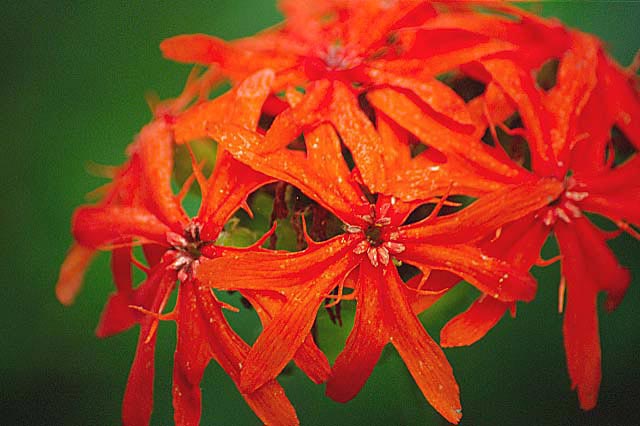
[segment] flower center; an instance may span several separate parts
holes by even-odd
[[[200,249],[212,243],[208,241],[202,241],[200,236],[201,226],[195,222],[191,222],[185,229],[183,235],[172,232],[168,232],[166,236],[168,244],[172,247],[165,253],[163,259],[167,262],[168,267],[177,271],[178,279],[183,282],[193,278],[199,264],[199,260],[202,254]]]
[[[565,190],[557,199],[550,203],[543,217],[543,221],[546,226],[552,226],[557,222],[558,218],[568,224],[572,222],[572,220],[582,217],[582,212],[578,204],[576,204],[588,197],[588,192],[580,191],[577,183],[573,177],[570,176],[565,179]]]
[[[371,264],[376,267],[381,263],[386,266],[389,262],[392,254],[397,254],[402,252],[406,249],[404,245],[395,241],[399,236],[397,232],[393,232],[389,233],[388,237],[384,235],[383,231],[386,226],[390,225],[391,219],[386,215],[391,205],[386,204],[377,209],[371,204],[371,213],[360,217],[368,224],[364,229],[359,226],[347,226],[347,232],[354,234],[362,234],[363,238],[356,246],[353,251],[357,255],[366,253]]]
[[[193,258],[197,260],[201,255],[200,249],[203,243],[200,241],[195,241],[193,242],[188,242],[182,249],[183,251],[187,253]]]
[[[350,68],[352,62],[354,58],[349,56],[343,46],[337,43],[328,47],[326,54],[324,56],[324,60],[328,68],[337,70]]]
[[[381,236],[382,238],[382,227],[374,225],[368,227],[364,230],[364,234],[367,240],[372,247],[380,246],[383,242]]]

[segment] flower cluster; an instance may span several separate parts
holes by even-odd
[[[635,69],[623,69],[604,53],[600,40],[507,5],[413,0],[281,0],[286,22],[253,37],[229,42],[201,34],[176,36],[160,44],[166,58],[197,65],[180,97],[153,105],[154,119],[142,129],[128,149],[128,160],[113,173],[99,204],[79,207],[72,220],[74,243],[62,267],[56,290],[60,302],[70,304],[79,290],[85,270],[97,251],[109,251],[116,290],[105,306],[96,334],[106,337],[139,324],[139,339],[124,398],[122,418],[127,426],[148,425],[152,409],[155,342],[159,320],[172,320],[178,325],[172,382],[176,425],[198,425],[201,408],[200,382],[207,364],[214,359],[232,379],[249,406],[266,425],[298,425],[297,415],[276,379],[291,360],[315,383],[325,383],[328,397],[345,403],[359,393],[388,343],[396,349],[425,398],[449,422],[458,423],[462,415],[457,382],[441,347],[468,345],[482,338],[506,312],[535,297],[537,284],[528,270],[559,260],[561,267],[559,310],[564,311],[564,339],[569,376],[584,410],[596,405],[600,376],[597,294],[607,292],[606,308],[614,309],[623,297],[631,277],[605,243],[622,231],[639,238],[640,205],[640,105]],[[439,346],[427,333],[417,316],[463,280],[479,289],[480,298],[443,327]],[[344,347],[332,366],[316,343],[312,331],[319,309],[326,308],[338,323],[342,303],[355,305],[355,322]],[[264,330],[250,346],[226,322],[237,308],[222,301],[219,292],[236,291],[259,316]],[[253,227],[251,241],[242,245],[238,223],[251,223],[258,198],[269,202],[268,228]],[[556,237],[561,255],[545,262],[539,252],[550,233]],[[608,218],[619,230],[605,232],[591,221],[596,214]],[[225,81],[232,87],[220,96],[211,95]],[[142,283],[134,283],[134,267],[145,273]],[[178,299],[172,309],[166,305],[175,290]]]

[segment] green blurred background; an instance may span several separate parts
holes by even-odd
[[[124,160],[124,148],[150,116],[143,96],[149,89],[166,98],[178,94],[190,68],[163,60],[157,46],[163,38],[181,33],[204,32],[230,38],[249,35],[280,20],[280,15],[269,0],[223,0],[167,2],[3,2],[0,17],[2,121],[2,203],[0,214],[2,229],[2,281],[0,350],[1,424],[11,425],[119,425],[120,403],[134,351],[137,329],[103,341],[92,335],[105,299],[112,289],[106,256],[99,257],[86,276],[86,286],[73,307],[65,308],[57,303],[52,289],[70,241],[69,220],[74,208],[84,202],[84,195],[105,182],[86,173],[88,163],[119,164]],[[562,348],[561,317],[556,311],[558,267],[546,268],[536,301],[520,308],[517,321],[507,318],[485,339],[473,347],[446,350],[461,386],[464,411],[463,425],[636,425],[640,394],[640,319],[637,314],[640,303],[640,244],[625,236],[611,242],[622,263],[631,269],[635,277],[626,299],[613,315],[602,313],[603,375],[599,406],[591,412],[580,412],[575,394],[570,390]],[[324,398],[322,386],[314,386],[295,370],[280,378],[304,425],[440,425],[444,422],[423,399],[394,351],[388,350],[359,397],[345,406]],[[558,16],[569,24],[600,35],[617,58],[627,65],[640,44],[640,2],[556,2],[537,5],[548,16]],[[204,380],[203,424],[230,425],[260,424],[218,366],[211,365]],[[170,373],[175,335],[173,323],[162,324],[158,343],[156,401],[152,424],[172,424]],[[469,303],[473,293],[462,289],[423,318],[434,335],[445,319]],[[326,335],[347,333],[333,325],[323,312],[319,320],[321,344],[326,344]],[[250,313],[239,320],[244,336],[255,337],[259,331]]]

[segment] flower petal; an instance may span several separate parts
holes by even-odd
[[[433,245],[422,243],[405,243],[406,251],[395,256],[400,260],[405,261],[420,268],[445,270],[457,274],[484,293],[503,301],[511,301],[520,300],[529,301],[534,298],[536,290],[535,280],[528,274],[516,268],[509,263],[487,255],[479,248],[464,244]]]
[[[331,102],[331,85],[327,80],[322,80],[310,84],[301,100],[279,114],[275,119],[266,135],[262,145],[255,147],[265,152],[271,152],[285,147],[299,136],[317,124],[324,119],[323,113],[327,104]]]
[[[174,393],[175,420],[177,425],[199,425],[201,399],[200,382],[204,371],[211,358],[215,359],[238,387],[242,364],[249,350],[249,346],[233,331],[224,317],[220,305],[210,289],[198,286],[198,282],[181,283],[177,312],[178,340],[174,362]],[[294,410],[280,386],[274,381],[270,381],[254,393],[242,395],[255,413],[266,425],[299,425],[298,421]]]
[[[209,121],[214,120],[219,120],[227,115],[234,100],[234,92],[228,92],[212,100],[198,104],[190,108],[184,113],[177,117],[175,124],[173,125],[174,135],[176,143],[181,144],[197,139],[203,138],[207,136],[206,129]]]
[[[479,96],[469,101],[468,106],[469,112],[479,131],[477,131],[480,135],[485,132],[489,125],[488,118],[491,119],[492,124],[503,122],[509,118],[515,111],[513,103],[509,100],[504,92],[498,85],[493,82],[489,82],[486,86],[485,92]],[[490,117],[487,117],[487,112],[490,112]]]
[[[636,150],[640,150],[640,102],[638,102],[637,80],[629,75],[628,70],[623,69],[613,60],[608,57],[605,53],[601,52],[600,59],[604,66],[605,71],[602,79],[610,85],[606,93],[606,97],[610,104],[609,107],[615,115],[615,123],[622,130]]]
[[[270,69],[263,69],[251,75],[240,83],[235,91],[235,98],[232,104],[232,110],[229,118],[231,123],[244,127],[250,130],[255,130],[258,126],[259,121],[262,109],[265,102],[270,93],[275,77],[274,71]]]
[[[559,65],[556,84],[543,100],[545,108],[552,112],[553,126],[550,133],[553,150],[556,158],[565,159],[575,143],[576,137],[575,131],[577,118],[581,113],[597,83],[596,72],[599,44],[596,38],[580,33],[573,33],[572,40],[573,47],[562,57]]]
[[[588,135],[588,138],[576,142],[571,152],[571,167],[575,175],[596,175],[606,170],[607,166],[607,157],[606,153],[611,139],[611,129],[616,123],[616,108],[612,105],[609,93],[610,81],[607,75],[606,59],[603,58],[604,54],[600,52],[597,68],[597,83],[581,113],[577,118],[577,135]],[[616,93],[616,98],[620,95]]]
[[[435,8],[430,4],[422,2],[407,1],[397,2],[391,7],[387,4],[374,0],[349,3],[348,18],[343,18],[339,25],[346,27],[346,44],[371,48],[385,42],[388,35],[395,29],[399,29],[421,25],[424,21],[436,15]],[[376,22],[375,26],[371,26],[371,22]]]
[[[349,224],[358,221],[352,207],[364,203],[360,191],[351,178],[345,163],[341,161],[340,142],[334,130],[327,124],[318,126],[307,135],[308,155],[302,152],[285,149],[281,147],[275,152],[265,152],[261,143],[269,138],[264,139],[259,135],[231,125],[211,124],[209,128],[209,135],[216,140],[238,160],[265,174],[287,182],[295,186]],[[338,160],[328,161],[329,158]]]
[[[185,113],[176,118],[173,128],[176,142],[183,143],[207,137],[207,127],[209,122],[227,122],[252,130],[257,129],[262,110],[267,99],[271,92],[271,87],[275,78],[273,70],[265,69],[249,76],[232,90],[214,99],[189,108]]]
[[[138,238],[166,245],[166,234],[170,229],[163,223],[158,220],[156,216],[140,208],[124,207],[83,207],[77,209],[72,220],[72,230],[74,237],[78,243],[87,247],[99,248],[111,244]]]
[[[116,292],[110,295],[101,313],[100,320],[95,332],[97,337],[104,338],[117,334],[128,329],[141,321],[145,315],[131,308],[131,306],[139,307],[151,311],[154,298],[158,290],[158,285],[156,280],[148,279],[143,282],[136,289],[122,287],[118,288]],[[159,266],[155,269],[163,267]]]
[[[606,243],[606,236],[597,228],[585,218],[579,218],[574,220],[573,225],[579,241],[584,252],[584,257],[589,260],[584,264],[590,271],[590,276],[597,281],[597,290],[608,292],[606,306],[609,310],[613,310],[622,300],[631,281],[631,276],[629,270],[621,266],[615,255]]]
[[[600,214],[615,221],[628,221],[635,224],[640,224],[640,155],[635,154],[632,158],[614,169],[604,171],[596,175],[583,177],[576,175],[577,187],[576,191],[588,193],[586,197],[578,203],[581,208],[588,211]]]
[[[541,175],[551,175],[556,165],[549,132],[550,126],[550,113],[543,106],[541,93],[536,89],[533,76],[517,66],[515,62],[505,59],[492,59],[481,62],[484,67],[491,75],[494,82],[502,88],[518,107],[518,111],[523,121],[528,136],[527,140],[530,146],[532,165],[533,169]]]
[[[373,69],[369,73],[370,77],[378,84],[386,84],[413,92],[423,102],[435,111],[435,112],[453,120],[462,125],[471,125],[472,123],[467,107],[464,101],[453,89],[436,79],[433,79],[424,81]]]
[[[471,163],[476,164],[487,173],[495,174],[497,179],[505,180],[516,179],[523,172],[509,162],[502,161],[492,152],[492,148],[466,134],[455,131],[436,120],[426,113],[407,96],[399,91],[390,88],[374,89],[368,93],[367,98],[373,106],[382,111],[402,127],[414,135],[424,144],[435,148],[446,155],[450,153],[456,154]]]
[[[181,233],[187,221],[187,217],[181,206],[179,201],[172,192],[171,183],[174,165],[174,151],[173,136],[170,128],[163,120],[157,120],[144,127],[130,148],[140,159],[142,167],[142,182],[141,189],[145,197],[146,207],[162,221],[170,226],[176,231]]]
[[[209,333],[208,341],[216,360],[233,380],[237,387],[241,390],[240,383],[241,371],[250,348],[232,329],[224,317],[221,308],[212,295],[209,289],[200,287],[197,289],[198,295],[198,302],[202,317],[208,320],[203,329]],[[241,392],[247,403],[261,420],[266,424],[281,425],[286,426],[299,424],[294,408],[288,400],[279,384],[274,380],[270,380],[259,389],[251,393]]]
[[[384,323],[384,306],[381,302],[378,288],[387,284],[382,279],[381,273],[368,262],[363,262],[360,266],[356,290],[357,306],[353,328],[348,337],[345,347],[338,356],[332,368],[332,374],[327,384],[326,393],[332,399],[339,402],[347,402],[356,396],[366,382],[378,361],[384,347],[389,342],[389,336]]]
[[[85,272],[90,263],[95,255],[95,249],[86,247],[79,244],[74,244],[70,249],[61,267],[57,283],[55,289],[57,299],[64,305],[69,305],[73,303],[82,286]]]
[[[357,98],[352,91],[339,81],[334,81],[332,98],[327,119],[331,121],[344,143],[352,153],[355,164],[360,172],[365,183],[372,192],[384,192],[388,172],[382,167],[384,163],[382,159],[384,151],[379,136],[370,120],[359,107]]]
[[[204,225],[201,232],[202,240],[215,241],[229,218],[246,202],[248,196],[260,187],[275,179],[258,172],[234,159],[228,152],[222,151],[218,155],[213,173],[208,180],[208,188],[201,204],[197,219]]]
[[[427,200],[445,193],[451,188],[451,192],[474,196],[483,194],[503,188],[506,183],[494,174],[488,174],[484,168],[478,168],[476,163],[470,162],[460,155],[450,152],[445,156],[431,148],[414,157],[411,152],[411,147],[407,139],[408,132],[397,125],[382,112],[376,110],[377,128],[382,142],[385,147],[385,154],[382,158],[385,170],[393,170],[393,177],[386,182],[387,193],[405,201]],[[437,152],[442,158],[431,154]]]
[[[496,53],[515,50],[515,46],[507,41],[491,39],[484,35],[457,28],[428,28],[428,23],[417,31],[407,30],[397,33],[406,51],[400,59],[381,61],[375,64],[376,68],[404,75],[414,74],[413,76],[424,81],[468,63]]]
[[[311,330],[319,306],[326,296],[347,274],[355,266],[357,259],[354,255],[343,255],[331,261],[330,266],[317,270],[314,275],[309,274],[305,284],[287,292],[288,296],[287,302],[265,328],[254,344],[246,360],[241,375],[240,387],[245,391],[252,392],[268,381],[276,377],[297,352]]]
[[[216,65],[220,67],[222,72],[236,85],[253,73],[266,69],[273,69],[278,75],[273,89],[282,90],[289,85],[297,85],[306,84],[307,80],[300,68],[301,56],[307,53],[308,47],[297,38],[288,34],[280,28],[274,28],[253,36],[232,41],[225,44],[220,51],[220,60]]]
[[[212,356],[205,330],[209,323],[202,318],[198,305],[197,297],[191,282],[180,284],[175,312],[177,329],[177,340],[174,358],[173,375],[173,396],[174,420],[176,425],[187,426],[196,426],[200,424],[201,408],[201,393],[200,384],[205,370]]]
[[[421,221],[401,228],[404,241],[427,241],[431,244],[452,244],[475,241],[492,233],[501,226],[518,219],[547,205],[558,197],[564,188],[562,183],[554,179],[543,178],[535,182],[518,185],[505,188],[482,197],[466,208],[455,214],[437,217],[431,221]]]
[[[562,272],[566,279],[566,301],[564,312],[563,334],[566,353],[567,365],[573,389],[577,390],[581,408],[586,409],[591,409],[596,405],[601,376],[601,352],[598,328],[597,305],[597,283],[594,279],[590,265],[593,260],[588,253],[587,248],[583,246],[575,231],[563,223],[557,223],[555,230],[560,250],[563,255],[562,266]]]
[[[201,258],[198,270],[198,278],[202,283],[214,288],[224,290],[270,290],[274,291],[305,285],[323,270],[348,254],[352,248],[350,244],[352,237],[341,235],[320,244],[314,245],[303,251],[294,253],[282,251],[272,251],[261,249],[242,249],[219,247],[218,251],[219,257],[211,259]]]
[[[160,48],[163,54],[167,58],[178,62],[195,63],[199,63],[205,65],[222,62],[226,54],[228,49],[225,42],[221,39],[203,34],[193,34],[191,35],[180,35],[166,39],[161,43]]]
[[[129,306],[139,306],[149,310],[149,303],[134,302],[131,295],[119,293],[112,293],[109,297],[102,312],[99,323],[95,332],[97,337],[104,338],[117,334],[128,329],[137,323],[140,319],[141,315]]]
[[[549,228],[543,224],[542,220],[531,214],[501,227],[499,236],[491,236],[482,245],[482,249],[486,250],[487,254],[509,261],[515,267],[525,271],[529,270],[539,258],[540,251],[549,233]],[[449,321],[441,331],[441,345],[446,347],[471,345],[482,338],[485,334],[497,324],[507,309],[515,306],[514,304],[502,302],[490,296],[482,295],[470,306],[468,310]]]
[[[136,352],[127,383],[123,402],[122,413],[123,424],[130,426],[147,426],[150,420],[153,404],[154,356],[157,333],[152,330],[157,319],[149,315],[144,317],[140,324],[140,330]],[[155,313],[160,311],[175,283],[176,278],[174,273],[165,273],[164,268],[159,268],[147,279],[153,281],[157,290],[150,310]]]
[[[539,259],[541,250],[550,232],[550,228],[544,224],[543,220],[539,217],[537,213],[532,213],[517,220],[509,223],[501,227],[497,233],[488,237],[481,245],[482,249],[487,251],[488,254],[509,261],[515,266],[525,271],[530,269],[536,262]]]
[[[386,285],[379,286],[380,299],[385,308],[384,313],[385,324],[389,331],[391,343],[395,346],[417,384],[425,397],[434,408],[450,422],[457,424],[462,416],[459,395],[459,389],[451,367],[444,354],[440,348],[427,333],[407,302],[401,289],[403,284],[394,266],[385,269],[383,275],[386,279]]]
[[[149,425],[153,404],[154,355],[155,351],[156,333],[148,342],[146,339],[154,319],[149,317],[141,326],[136,352],[127,383],[123,404],[122,413],[123,424],[130,426],[145,426]]]
[[[167,249],[166,244],[162,245],[158,244],[144,244],[142,247],[143,253],[149,267],[153,267],[162,261],[162,258],[165,253]]]
[[[449,290],[462,280],[459,276],[450,272],[442,270],[429,270],[425,283],[422,282],[425,278],[426,273],[420,274],[409,280],[404,288],[405,297],[410,304],[414,313],[419,314],[429,308],[443,296]]]
[[[319,384],[325,382],[328,378],[331,372],[331,368],[326,357],[314,342],[312,335],[308,335],[294,356],[294,362],[314,383]],[[279,311],[286,301],[285,297],[279,294],[278,297],[270,292],[244,291],[242,293],[250,302],[258,314],[264,328]]]
[[[488,331],[492,329],[500,320],[511,304],[502,302],[489,296],[483,295],[472,304],[467,311],[456,316],[445,325],[441,331],[440,338],[440,344],[444,347],[451,347],[471,345],[484,337]]]
[[[122,248],[117,248],[112,251],[111,265],[112,275],[117,288],[119,292],[127,293],[131,291],[133,284],[133,277],[131,267],[131,261],[132,251],[131,247],[120,247]]]

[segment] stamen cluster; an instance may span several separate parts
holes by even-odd
[[[371,213],[360,217],[365,224],[364,227],[351,225],[347,226],[346,231],[352,234],[360,234],[364,237],[356,246],[353,250],[354,254],[366,254],[373,267],[377,267],[380,263],[386,267],[389,263],[391,254],[400,254],[406,249],[402,243],[396,242],[399,236],[398,232],[389,232],[384,228],[391,224],[391,218],[385,216],[392,204],[384,204],[381,208],[379,214],[376,214],[375,206],[371,205]]]
[[[202,241],[200,236],[201,228],[197,223],[192,222],[186,228],[182,236],[171,231],[167,232],[166,237],[167,242],[171,247],[164,255],[163,261],[167,263],[169,268],[176,270],[178,274],[177,276],[180,281],[186,281],[195,277],[201,254],[201,249],[211,243]]]

